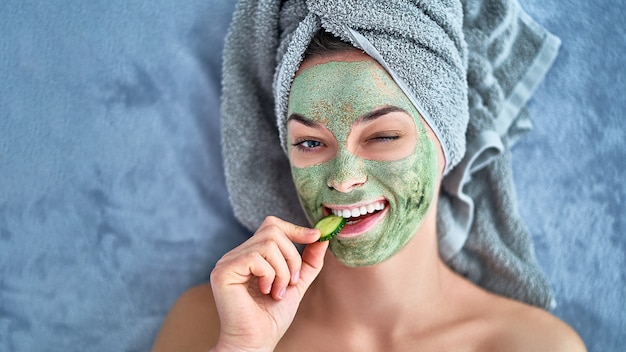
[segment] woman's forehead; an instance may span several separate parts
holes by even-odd
[[[296,73],[296,77],[302,72],[306,70],[307,68],[321,64],[331,62],[345,62],[368,61],[378,64],[372,57],[359,50],[355,49],[356,50],[346,50],[346,51],[330,53],[326,55],[317,55],[310,57],[306,58],[300,65]]]
[[[405,111],[415,118],[419,116],[410,101],[389,75],[374,61],[370,59],[358,61],[328,61],[305,67],[294,80],[289,99],[288,116],[297,113],[313,121],[325,124],[332,124],[332,120],[344,124],[350,124],[360,117],[383,107],[393,106]]]

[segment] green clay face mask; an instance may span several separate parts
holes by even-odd
[[[294,166],[294,160],[302,154],[290,128],[288,128],[289,153],[293,178],[301,204],[310,222],[314,223],[334,209],[349,213],[351,209],[361,209],[360,215],[351,219],[339,235],[330,241],[330,249],[338,260],[348,266],[364,266],[377,264],[394,255],[408,243],[418,231],[433,200],[439,175],[437,148],[434,141],[430,139],[419,114],[401,90],[382,68],[373,61],[357,61],[353,62],[329,62],[312,66],[300,72],[293,82],[289,100],[288,116],[298,115],[324,129],[333,139],[332,155],[320,162],[302,167]],[[370,140],[358,136],[360,117],[385,107],[393,107],[401,109],[415,131],[402,138],[411,143],[410,153],[400,158],[368,158],[365,151]],[[364,227],[364,223],[371,223],[367,231],[354,236],[342,236],[343,232]],[[341,191],[335,185],[358,179],[357,186]],[[314,140],[306,146],[324,144]],[[370,210],[381,205],[385,207],[381,210]]]

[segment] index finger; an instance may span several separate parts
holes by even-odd
[[[278,228],[281,232],[285,234],[287,238],[293,242],[301,244],[310,244],[318,241],[321,235],[320,231],[317,229],[300,226],[294,224],[273,216],[268,216],[265,220],[261,227],[274,227]]]

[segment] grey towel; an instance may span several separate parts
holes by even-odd
[[[322,28],[364,50],[383,65],[423,115],[442,143],[447,163],[438,212],[438,230],[441,256],[453,269],[491,291],[542,307],[549,307],[552,301],[551,289],[536,263],[531,240],[517,212],[509,159],[508,148],[530,125],[522,108],[556,56],[559,41],[535,23],[511,0],[494,0],[467,4],[456,1],[314,1],[242,0],[237,6],[226,43],[223,74],[223,145],[227,183],[236,216],[248,229],[255,230],[267,215],[276,215],[289,221],[306,225],[291,178],[289,164],[281,145],[286,99],[293,76],[314,33]]]

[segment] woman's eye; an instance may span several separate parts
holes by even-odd
[[[390,141],[399,139],[399,136],[379,136],[381,137],[377,137],[373,138],[376,140],[383,141]]]
[[[300,141],[296,141],[293,145],[295,147],[301,150],[307,151],[310,150],[324,146],[322,142],[314,140],[304,140]]]
[[[388,135],[379,135],[373,136],[367,139],[368,142],[389,142],[394,141],[400,139],[400,135],[398,134],[392,134]]]

